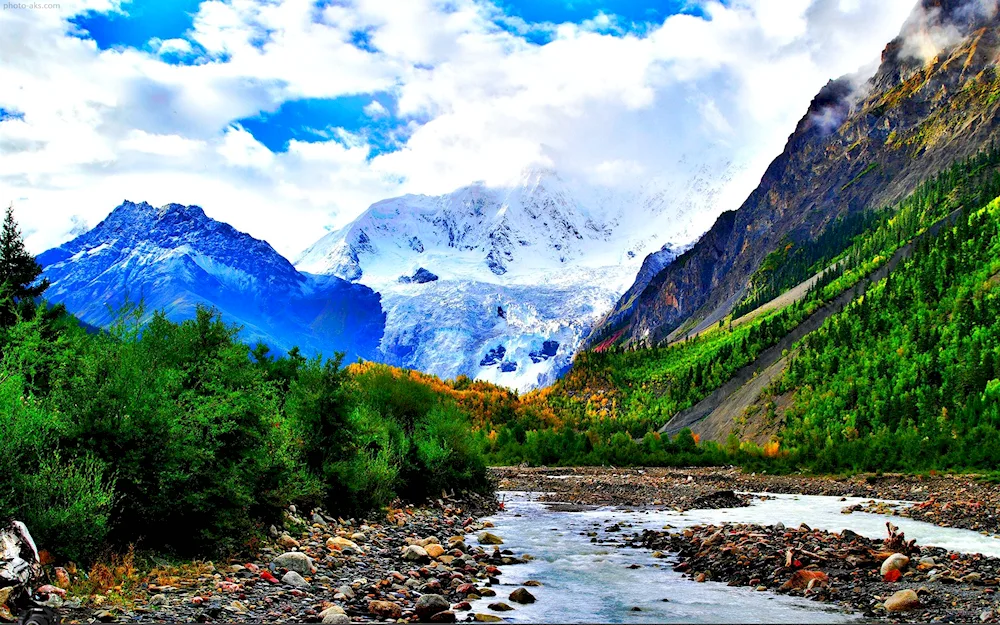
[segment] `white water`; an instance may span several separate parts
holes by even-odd
[[[537,494],[507,493],[506,511],[488,519],[496,526],[490,530],[503,538],[502,549],[510,549],[517,555],[530,554],[537,559],[526,564],[504,567],[496,595],[473,602],[473,611],[495,614],[510,622],[619,623],[843,623],[857,620],[858,616],[818,602],[716,583],[697,583],[672,570],[674,559],[654,559],[649,551],[591,542],[587,532],[597,532],[598,540],[620,540],[620,535],[656,529],[722,522],[773,524],[779,522],[794,528],[804,521],[816,529],[838,530],[850,529],[862,535],[878,538],[886,536],[885,520],[890,520],[920,544],[1000,556],[1000,540],[965,530],[942,528],[909,519],[861,513],[841,514],[841,508],[870,499],[819,496],[773,495],[746,508],[689,511],[639,510],[606,507],[577,512],[553,511],[537,500]],[[538,601],[525,607],[509,601],[507,595],[527,579],[540,581],[543,586],[528,588]],[[499,601],[515,607],[514,611],[494,612],[486,606]],[[621,533],[606,533],[602,530],[614,521],[621,525]],[[475,536],[468,536],[469,544],[476,544]],[[642,568],[629,569],[635,563]]]

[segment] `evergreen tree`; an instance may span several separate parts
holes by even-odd
[[[26,251],[19,228],[13,217],[13,207],[8,206],[0,234],[0,303],[0,326],[8,326],[15,321],[15,307],[23,304],[32,305],[34,298],[38,297],[50,286],[47,279],[37,280],[43,271],[33,256]]]

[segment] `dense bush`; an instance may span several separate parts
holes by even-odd
[[[0,331],[0,493],[0,509],[26,521],[44,546],[64,557],[86,560],[106,541],[119,545],[133,543],[186,555],[237,552],[292,503],[323,504],[336,514],[354,514],[384,506],[398,496],[416,499],[454,488],[486,488],[487,482],[481,448],[475,444],[466,415],[450,397],[411,380],[407,373],[386,367],[370,368],[353,375],[341,365],[341,358],[305,360],[296,352],[275,359],[238,341],[238,330],[210,310],[198,308],[195,318],[177,324],[158,314],[140,327],[141,307],[126,307],[110,331],[88,334],[64,312],[41,308]]]

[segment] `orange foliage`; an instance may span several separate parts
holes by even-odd
[[[364,361],[350,364],[346,368],[349,374],[356,378],[375,373],[387,372],[397,379],[406,376],[409,380],[426,386],[436,393],[452,399],[468,414],[475,429],[492,429],[494,423],[506,421],[512,417],[518,418],[530,411],[546,427],[559,428],[561,422],[548,402],[550,388],[537,390],[520,397],[512,390],[483,381],[473,381],[462,375],[458,379],[445,381],[435,376],[412,370],[406,370],[378,363]]]
[[[780,447],[780,442],[776,440],[772,440],[764,445],[763,450],[764,456],[768,458],[774,458],[778,456]]]

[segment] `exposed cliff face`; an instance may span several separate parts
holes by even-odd
[[[799,244],[815,239],[832,220],[849,212],[884,206],[896,201],[956,159],[972,155],[990,144],[1000,131],[1000,76],[997,65],[1000,54],[1000,23],[996,0],[923,0],[897,38],[886,47],[878,72],[867,81],[848,76],[831,82],[818,94],[790,137],[782,154],[771,163],[757,188],[737,211],[725,212],[697,244],[651,279],[639,295],[622,299],[593,338],[620,335],[624,344],[655,345],[689,319],[699,319],[731,307],[739,300],[752,273],[785,236]]]

